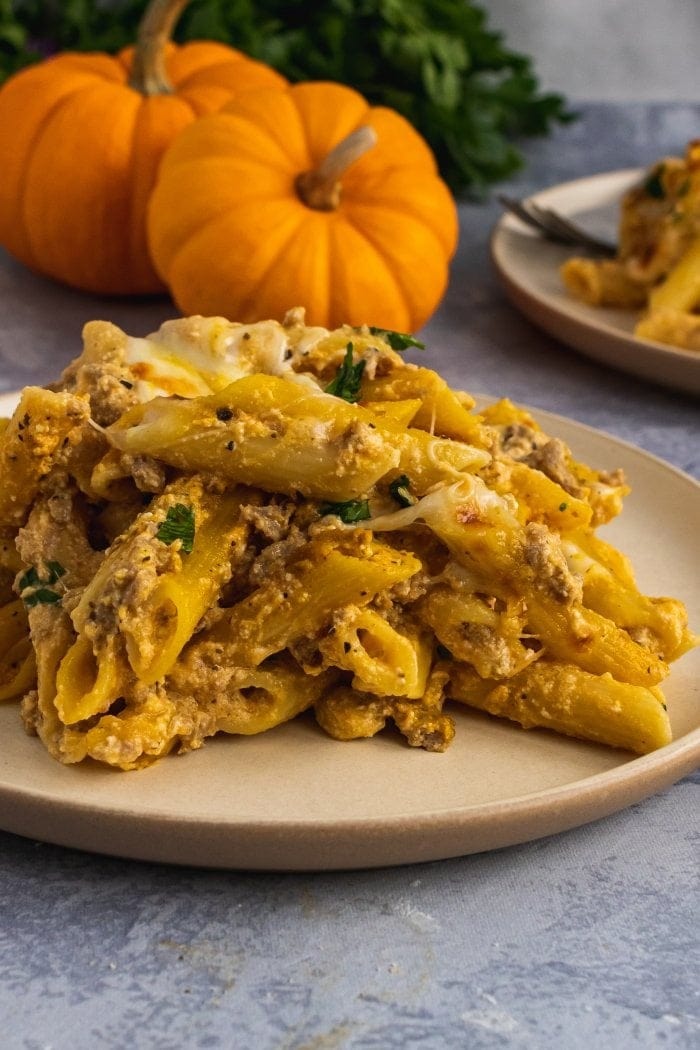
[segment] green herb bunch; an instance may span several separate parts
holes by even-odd
[[[176,31],[177,40],[208,39],[224,41],[275,67],[292,81],[329,79],[353,86],[374,104],[388,105],[403,114],[432,145],[443,177],[455,192],[481,193],[488,184],[504,178],[523,165],[517,142],[518,137],[548,133],[553,123],[572,119],[560,94],[540,93],[531,58],[507,49],[500,34],[489,27],[484,9],[469,0],[317,0],[312,5],[306,0],[191,0]],[[0,0],[0,79],[52,51],[65,49],[113,51],[133,40],[146,0]]]

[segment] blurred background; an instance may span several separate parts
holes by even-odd
[[[696,100],[698,93],[697,43],[700,38],[700,4],[695,0],[532,0],[519,4],[511,0],[484,0],[483,7],[489,14],[492,27],[504,32],[507,44],[515,50],[534,56],[541,85],[544,89],[560,91],[573,100],[642,101]]]

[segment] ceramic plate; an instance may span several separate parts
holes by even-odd
[[[665,688],[674,730],[674,743],[644,758],[540,731],[532,731],[453,705],[458,734],[444,755],[409,749],[398,734],[389,730],[371,740],[337,742],[324,735],[311,718],[302,718],[257,737],[219,737],[190,755],[166,758],[145,771],[122,773],[94,765],[64,767],[49,757],[37,739],[24,735],[16,704],[0,707],[0,827],[19,834],[72,847],[121,856],[199,866],[272,870],[320,870],[380,866],[447,858],[514,844],[562,831],[610,814],[667,786],[691,771],[700,759],[700,650],[677,663]],[[700,485],[650,455],[585,426],[537,411],[544,428],[568,441],[579,458],[600,466],[624,468],[634,488],[621,518],[602,533],[633,557],[642,589],[684,598],[695,626],[700,624],[700,590],[697,583],[697,523],[700,512]],[[0,413],[8,411],[8,398],[0,398]]]
[[[574,300],[564,289],[559,274],[561,264],[577,251],[546,241],[510,214],[503,216],[495,227],[491,242],[492,257],[498,274],[511,301],[527,317],[550,334],[595,360],[638,376],[689,393],[700,394],[700,353],[637,338],[632,333],[640,312],[628,310],[592,307]],[[537,193],[531,199],[541,206],[552,208],[579,222],[592,232],[612,240],[616,237],[620,201],[625,191],[641,178],[642,170],[625,170],[568,182]]]

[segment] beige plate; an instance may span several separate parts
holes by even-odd
[[[636,311],[590,307],[571,298],[563,287],[559,274],[560,265],[577,251],[548,242],[508,213],[496,225],[491,241],[491,253],[498,274],[511,301],[527,317],[550,334],[595,360],[657,383],[694,394],[700,394],[700,353],[637,338],[632,333],[639,315]],[[616,232],[620,201],[623,194],[643,174],[638,170],[623,170],[565,183],[537,193],[531,198],[539,205],[552,208],[567,216],[578,220],[594,232],[613,238]]]
[[[514,844],[571,828],[619,810],[675,782],[700,762],[699,650],[676,664],[666,689],[676,742],[642,758],[539,731],[531,731],[456,707],[457,736],[445,755],[408,749],[396,733],[388,731],[371,740],[340,743],[325,736],[312,720],[303,718],[258,737],[218,738],[185,757],[169,757],[143,772],[121,773],[91,765],[63,767],[50,758],[38,741],[23,734],[16,705],[0,708],[0,827],[30,837],[107,854],[200,866],[279,870],[313,870],[379,866],[447,858]],[[614,438],[565,419],[536,412],[546,429],[569,442],[579,457],[598,466],[623,466],[634,487],[622,518],[604,533],[634,559],[642,588],[684,598],[694,624],[700,626],[700,592],[696,578],[700,485],[664,463]],[[0,413],[9,411],[9,398],[0,398]]]

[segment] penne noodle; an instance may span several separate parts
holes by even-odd
[[[232,552],[244,548],[249,527],[238,519],[242,498],[229,494],[220,497],[212,496],[200,501],[192,552],[181,560],[175,570],[161,575],[139,611],[139,617],[124,630],[127,654],[132,668],[141,681],[151,684],[167,675],[207,611],[216,601],[223,585],[231,575]],[[151,624],[156,625],[156,633],[148,631]]]
[[[649,308],[651,313],[664,309],[670,309],[690,313],[700,302],[700,239],[694,239],[661,283],[657,284],[649,293]]]
[[[205,633],[198,644],[210,649],[217,664],[225,661],[246,666],[257,666],[269,656],[286,648],[297,640],[313,635],[329,622],[333,610],[348,604],[368,604],[376,595],[397,583],[405,582],[420,569],[420,563],[414,556],[373,541],[344,550],[328,539],[311,540],[285,566],[283,589],[274,580],[262,585],[247,598],[232,607],[211,631]]]
[[[21,600],[14,600],[0,608],[0,701],[11,699],[21,696],[35,685],[36,679],[36,662],[30,639],[27,614]]]
[[[671,742],[671,729],[666,709],[656,693],[644,687],[615,682],[609,674],[595,676],[575,666],[541,660],[506,682],[482,679],[466,665],[455,665],[450,672],[448,696],[452,699],[519,723],[524,728],[547,728],[563,734],[599,742],[644,754]]]
[[[594,260],[576,257],[568,260],[561,268],[561,275],[564,285],[573,297],[590,305],[599,307],[616,306],[626,308],[640,308],[646,301],[647,289],[645,284],[630,277],[623,264],[614,260]]]
[[[216,395],[184,401],[154,400],[136,425],[126,427],[118,423],[107,432],[115,446],[129,453],[148,454],[157,449],[159,458],[175,467],[190,472],[209,470],[233,482],[245,482],[273,492],[300,493],[317,499],[348,500],[365,494],[382,476],[399,464],[399,453],[380,433],[372,415],[329,395],[308,392],[305,386],[268,376],[256,376],[238,380]]]
[[[487,434],[480,422],[480,418],[469,411],[475,402],[466,395],[461,397],[436,373],[426,368],[412,367],[378,378],[364,380],[362,386],[363,403],[369,401],[392,402],[407,399],[418,399],[421,405],[412,418],[413,425],[430,433],[475,445],[481,448],[487,447]]]
[[[56,686],[55,707],[61,721],[66,725],[71,725],[107,711],[112,704],[120,696],[124,679],[120,660],[114,643],[96,654],[89,639],[81,634],[68,650],[59,665],[56,674]]]
[[[79,439],[89,415],[89,410],[86,402],[70,394],[53,392],[37,387],[27,387],[24,391],[10,422],[0,436],[0,475],[3,480],[0,490],[0,526],[22,525],[42,482],[54,468],[66,463],[72,445]]]
[[[432,644],[428,635],[405,623],[399,632],[373,609],[350,606],[335,613],[331,630],[319,643],[319,648],[328,665],[353,673],[352,686],[356,690],[382,696],[403,696],[414,699],[422,697],[425,691],[432,660]]]

